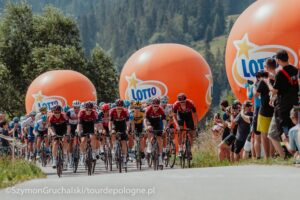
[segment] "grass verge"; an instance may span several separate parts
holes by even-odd
[[[248,165],[252,164],[257,165],[282,165],[293,166],[293,163],[294,159],[292,158],[288,160],[284,160],[280,158],[271,159],[267,160],[261,159],[260,160],[250,159],[242,160],[242,159],[238,162],[222,161],[221,162],[218,158],[218,152],[217,147],[220,142],[221,142],[220,139],[213,138],[213,137],[210,131],[205,132],[207,133],[201,133],[199,138],[196,141],[193,147],[192,152],[193,154],[192,167],[196,168],[203,167],[212,167],[227,166]]]
[[[36,178],[44,178],[45,176],[41,170],[40,168],[35,165],[24,160],[18,160],[12,161],[10,157],[8,157],[2,158],[4,157],[0,158],[0,188],[3,188],[11,186],[24,181]]]

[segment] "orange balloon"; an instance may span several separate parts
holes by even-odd
[[[296,66],[299,66],[299,59],[298,59],[300,43],[300,11],[299,13],[300,4],[300,0],[265,0],[263,1],[256,1],[240,15],[232,29],[227,42],[226,55],[226,69],[228,78],[233,91],[237,98],[241,101],[247,100],[246,95],[245,83],[249,80],[254,80],[256,71],[264,69],[264,62],[267,58],[274,57],[276,53],[279,49],[284,49],[288,52],[290,63]]]
[[[121,73],[119,85],[120,97],[124,99],[144,101],[150,98],[165,95],[169,96],[171,104],[177,100],[177,94],[183,92],[186,94],[189,99],[193,100],[197,109],[199,120],[203,117],[208,110],[211,103],[212,79],[212,75],[209,66],[203,57],[196,51],[186,46],[177,44],[155,44],[143,48],[134,53],[126,62]]]
[[[55,70],[46,72],[37,77],[31,84],[28,89],[26,96],[26,108],[27,114],[33,110],[37,112],[42,105],[47,106],[49,110],[52,106],[58,105],[64,106],[67,105],[72,105],[72,100],[89,101],[96,101],[96,90],[94,86],[90,80],[85,76],[78,72],[70,70]]]

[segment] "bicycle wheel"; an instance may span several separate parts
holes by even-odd
[[[190,168],[191,168],[191,158],[190,143],[188,139],[187,144],[186,155],[187,167]]]
[[[136,165],[136,166],[138,170],[141,170],[141,157],[140,148],[140,144],[138,140],[137,143],[135,150]]]
[[[108,157],[107,158],[108,162],[109,170],[112,171],[112,155],[111,150],[112,149],[108,148]]]
[[[173,168],[175,164],[176,158],[176,149],[175,145],[173,141],[171,141],[169,149],[168,162],[168,163],[171,169],[172,168]]]
[[[158,170],[158,163],[159,165],[158,160],[158,144],[156,140],[155,141],[153,145],[153,151],[152,155],[153,165],[154,170]]]
[[[59,145],[58,149],[57,162],[57,167],[56,165],[58,177],[61,177],[63,168],[63,161],[62,154],[62,150]]]
[[[122,164],[123,158],[122,160],[123,157],[121,155],[121,150],[119,147],[120,152],[118,154],[119,158],[118,159],[118,165],[119,173],[122,173]]]
[[[79,156],[80,157],[79,153],[80,149],[79,151],[79,146],[80,145],[76,144],[74,149],[73,152],[72,156],[73,162],[73,172],[76,173],[78,168],[79,158],[80,160]]]
[[[104,160],[105,169],[108,170],[109,164],[108,155],[108,151],[106,146],[105,145],[104,152],[104,158],[103,162]]]
[[[93,163],[92,155],[92,151],[91,146],[88,146],[87,155],[86,163],[87,165],[88,175],[90,176],[92,173],[92,161]]]

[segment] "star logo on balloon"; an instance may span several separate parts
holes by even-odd
[[[154,97],[158,97],[163,95],[167,95],[168,90],[166,85],[163,83],[159,81],[153,80],[142,80],[138,79],[135,73],[130,74],[132,75],[126,76],[125,77],[126,81],[127,79],[128,84],[127,88],[125,92],[125,98],[130,100],[143,101]]]
[[[40,91],[37,93],[32,95],[34,98],[36,103],[37,102],[42,102],[44,98],[44,94],[43,96],[41,91]]]
[[[138,81],[134,72],[131,76],[127,76],[125,77],[129,84],[129,88],[130,87],[136,88]]]
[[[248,60],[249,58],[249,51],[255,48],[257,46],[255,45],[249,41],[248,34],[245,34],[243,38],[241,39],[243,40],[238,40],[234,41],[234,44],[238,51],[238,57],[241,57],[243,54]]]
[[[232,41],[237,51],[234,62],[232,64],[232,73],[234,81],[238,84],[239,87],[244,88],[248,80],[254,81],[256,76],[257,72],[264,69],[266,59],[270,58],[274,58],[278,50],[283,49],[287,51],[289,55],[290,61],[293,65],[297,65],[298,61],[297,54],[290,48],[285,46],[273,44],[259,45],[256,44],[251,41],[247,33],[241,38],[243,39]]]

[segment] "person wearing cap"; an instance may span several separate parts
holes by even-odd
[[[240,157],[241,150],[242,150],[246,142],[247,138],[250,133],[250,129],[253,116],[252,108],[252,104],[251,101],[247,100],[246,100],[243,105],[241,109],[241,111],[234,120],[233,126],[237,126],[237,130],[236,139],[234,143],[234,159],[235,161],[239,161]]]
[[[20,138],[21,136],[21,125],[19,121],[20,121],[18,117],[14,117],[12,121],[9,124],[9,132],[12,134],[14,138]]]
[[[270,140],[269,142],[268,136],[268,132],[270,125],[271,120],[274,112],[274,108],[270,106],[269,101],[270,103],[270,98],[269,94],[270,92],[267,81],[268,75],[268,73],[264,71],[260,71],[261,75],[260,75],[258,83],[257,88],[254,95],[256,96],[260,96],[261,100],[261,105],[259,111],[257,122],[257,129],[261,134],[261,139],[263,146],[265,157],[265,159],[268,159],[271,155]],[[275,63],[267,60],[266,64],[271,65],[276,65],[276,61]],[[260,154],[258,154],[256,158],[260,158]]]

